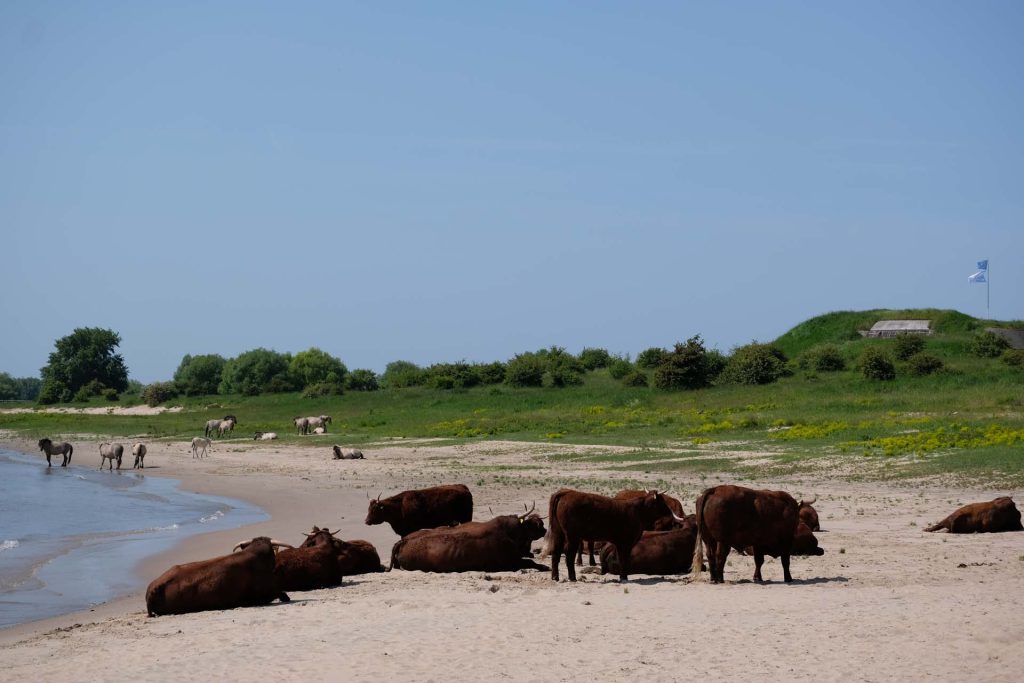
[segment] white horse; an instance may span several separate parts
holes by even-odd
[[[134,462],[133,469],[138,468],[144,468],[144,458],[147,451],[146,446],[140,442],[133,445],[132,449],[132,453],[134,457]]]
[[[305,418],[307,419],[308,428],[314,429],[314,433],[326,433],[326,426],[332,422],[332,417],[325,415],[324,415]],[[324,432],[315,432],[316,428],[322,428]]]
[[[255,432],[254,436],[254,440],[262,440],[266,441],[279,439],[276,432],[268,432],[266,433],[262,432]]]
[[[312,431],[317,435],[322,435],[326,433],[326,431],[324,427],[317,427]]]
[[[104,462],[109,460],[109,468],[112,472],[115,459],[117,464],[117,469],[120,470],[122,462],[122,458],[124,449],[123,445],[116,443],[102,443],[99,447],[101,458],[100,469],[102,469]]]
[[[191,442],[191,450],[194,458],[198,458],[205,457],[207,449],[211,446],[211,439],[202,437],[194,437]]]
[[[332,449],[334,454],[334,459],[364,459],[363,453],[360,450],[351,448],[342,448],[336,445],[334,445]]]

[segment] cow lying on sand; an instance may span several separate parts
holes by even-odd
[[[644,531],[642,537],[633,547],[630,557],[630,571],[634,573],[653,575],[674,575],[690,573],[696,538],[696,523],[694,514],[686,517],[689,523],[680,528],[667,531]],[[620,565],[617,552],[614,546],[606,544],[600,554],[601,574],[619,573]]]
[[[665,501],[668,506],[670,513],[658,518],[644,528],[644,531],[667,531],[683,526],[675,520],[686,516],[680,501],[674,497],[667,494],[663,494]],[[651,492],[646,489],[624,489],[614,495],[614,500],[630,500],[647,496]],[[602,552],[605,545],[603,541],[588,539],[584,542],[587,547],[590,566],[595,566],[595,551]],[[577,551],[575,563],[579,565],[583,565],[583,543]]]
[[[999,497],[991,501],[965,505],[938,523],[925,529],[926,532],[933,532],[943,529],[947,530],[951,533],[977,533],[1015,531],[1024,530],[1021,521],[1021,514],[1010,497]]]
[[[330,532],[328,528],[321,529],[315,525],[310,534],[303,534],[307,537],[300,547],[307,547],[321,544],[330,545],[335,555],[339,569],[343,576],[380,572],[386,571],[374,546],[366,540],[357,540],[345,541],[336,537],[338,531]]]
[[[408,535],[393,546],[391,568],[432,572],[498,571],[513,571],[521,569],[549,569],[524,557],[524,547],[528,549],[531,542],[544,536],[546,530],[540,517],[530,514],[532,510],[522,515],[508,515],[496,517],[486,522],[470,522],[456,526],[422,530]]]
[[[293,547],[266,537],[258,537],[249,541],[237,543],[232,554],[211,559],[174,566],[148,585],[146,596],[147,611],[150,616],[228,609],[239,607],[266,605],[276,599],[286,602],[290,599],[278,586],[275,576],[275,552],[278,547]]]

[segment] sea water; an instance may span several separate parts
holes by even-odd
[[[145,475],[145,470],[108,471],[76,466],[46,468],[45,459],[0,449],[0,628],[84,609],[144,587],[145,581],[134,570],[143,558],[165,550],[187,536],[241,526],[268,519],[268,515],[257,507],[241,501],[179,490],[177,480]]]

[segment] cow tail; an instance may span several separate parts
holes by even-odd
[[[561,490],[552,495],[549,502],[548,531],[545,537],[541,553],[541,557],[553,555],[554,547],[554,539],[556,527],[559,523],[556,515],[558,503],[562,495]],[[563,535],[559,526],[558,533],[559,537]]]
[[[401,539],[393,546],[391,555],[390,564],[387,569],[389,572],[394,569],[401,569],[400,563],[398,557],[399,552],[405,543],[405,539]]]
[[[702,572],[704,558],[702,537],[703,517],[703,511],[710,489],[701,494],[696,501],[696,511],[695,509],[697,532],[691,568],[691,573],[695,581],[700,580]]]
[[[949,516],[936,524],[931,526],[924,529],[925,532],[933,532],[938,531],[942,529],[951,529],[952,525]]]

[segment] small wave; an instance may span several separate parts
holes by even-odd
[[[0,545],[0,551],[9,550],[17,547],[20,545],[18,540],[4,540]]]
[[[150,530],[154,531],[158,531],[173,530],[180,528],[178,524],[175,523],[170,525],[166,526],[155,527]]]
[[[76,478],[82,480],[86,480],[86,477],[82,475],[76,475]]]
[[[200,523],[207,523],[218,519],[224,516],[224,511],[219,510],[209,516],[199,518]]]

